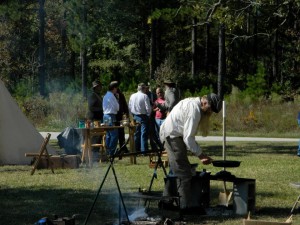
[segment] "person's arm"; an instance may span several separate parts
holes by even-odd
[[[165,112],[166,110],[167,112],[167,107],[165,103],[161,103],[155,102],[154,105],[155,106],[160,110]]]
[[[152,109],[149,98],[146,94],[144,99],[145,101],[146,112],[147,110],[146,114],[147,112],[147,116],[151,116],[150,115],[152,111]]]
[[[113,93],[111,97],[112,101],[112,105],[115,111],[118,112],[120,108],[119,102],[117,98]]]
[[[213,159],[202,152],[198,157],[203,164],[206,165],[212,163]]]
[[[203,164],[210,164],[212,160],[211,158],[202,152],[202,150],[196,141],[195,138],[198,128],[199,123],[201,118],[199,108],[195,106],[197,105],[191,104],[190,104],[188,110],[187,108],[186,116],[187,118],[184,125],[184,130],[183,135],[184,141],[187,146],[187,148],[197,156]]]
[[[128,104],[128,108],[129,116],[132,115],[133,117],[132,108],[132,103],[133,99],[132,101],[132,96],[131,94]]]

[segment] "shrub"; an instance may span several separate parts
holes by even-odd
[[[56,129],[60,129],[71,126],[73,127],[77,127],[78,119],[83,118],[85,118],[87,111],[87,101],[83,98],[81,94],[77,93],[78,94],[68,94],[61,92],[57,92],[59,93],[53,93],[49,95],[49,104],[51,112],[51,114],[47,119],[49,126],[54,128]]]
[[[265,69],[263,65],[263,63],[259,62],[257,65],[257,72],[256,74],[251,76],[249,75],[248,74],[247,81],[247,87],[245,91],[244,92],[244,96],[251,99],[251,101],[254,101],[262,97],[266,96],[267,84],[266,85],[265,73]]]
[[[46,117],[50,114],[49,109],[50,109],[48,101],[44,98],[38,95],[37,96],[33,96],[35,97],[25,99],[21,106],[22,109],[25,115],[37,126],[39,126],[44,123]]]

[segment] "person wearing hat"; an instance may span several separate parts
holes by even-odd
[[[164,111],[168,114],[167,115],[171,112],[173,108],[180,100],[180,96],[179,91],[176,87],[175,83],[171,80],[165,80],[164,83],[165,87],[165,91],[164,95],[165,99],[165,103],[163,104],[156,103],[156,106],[163,111]]]
[[[136,152],[141,152],[148,151],[148,142],[149,122],[149,118],[152,111],[152,107],[151,107],[149,98],[148,97],[145,93],[146,89],[146,85],[143,83],[139,83],[141,84],[138,84],[137,92],[131,95],[129,101],[128,105],[129,111],[132,115],[134,120],[141,125],[137,126],[135,132],[134,136],[135,144],[135,148]]]
[[[207,136],[209,128],[209,119],[213,112],[215,113],[219,113],[222,107],[222,101],[216,94],[212,93],[201,97],[183,99],[174,107],[161,126],[160,131],[160,138],[166,149],[168,154],[170,168],[175,176],[178,178],[178,192],[181,197],[180,202],[180,207],[187,212],[190,210],[199,209],[200,206],[193,203],[191,193],[191,183],[192,175],[191,166],[188,157],[188,150],[194,154],[204,165],[210,164],[212,162],[212,158],[204,154],[202,150],[195,139],[198,130],[198,128],[203,136]],[[174,206],[172,202],[160,202],[161,206],[164,208],[172,207]],[[166,185],[164,192],[165,197],[170,195]]]
[[[118,85],[119,84],[114,82],[109,84],[108,89],[104,97],[103,98],[103,105],[102,103],[103,109],[103,113],[104,113],[103,117],[103,121],[107,121],[108,125],[111,126],[115,125],[116,121],[116,117],[119,110],[119,103],[116,97],[117,93]],[[106,132],[106,142],[105,140],[107,154],[111,156],[115,153],[117,147],[118,141],[118,129],[111,129]]]
[[[101,121],[103,118],[102,99],[101,93],[102,89],[102,84],[97,80],[96,80],[92,82],[92,92],[88,99],[88,108],[87,119],[92,120],[97,120]]]
[[[102,86],[101,82],[97,80],[96,80],[92,82],[92,93],[89,95],[88,100],[88,111],[86,117],[88,120],[92,121],[96,120],[97,121],[102,121],[103,117],[102,101],[103,97],[101,96]],[[93,160],[98,162],[99,158],[99,152],[100,148],[98,147],[93,147],[92,149],[93,155]],[[92,139],[92,143],[95,144],[100,144],[101,142],[101,137],[94,136]]]

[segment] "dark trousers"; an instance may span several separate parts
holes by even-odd
[[[180,203],[181,208],[194,207],[191,204],[192,200],[191,191],[191,185],[192,175],[190,163],[188,159],[187,153],[187,149],[185,144],[183,141],[182,137],[178,137],[174,138],[166,138],[165,143],[165,147],[167,151],[170,165],[171,170],[172,168],[173,175],[177,177],[177,186],[179,195],[181,196]],[[164,197],[169,195],[169,190],[165,188],[164,193]]]

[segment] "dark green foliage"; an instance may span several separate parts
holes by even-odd
[[[267,86],[265,76],[265,69],[262,63],[258,63],[257,66],[257,72],[255,75],[251,76],[248,75],[247,79],[247,83],[246,85],[247,87],[244,92],[244,95],[249,97],[253,100],[258,100],[258,99],[263,97],[266,96]]]
[[[153,82],[150,72],[150,49],[152,24],[156,23],[156,66],[159,74],[166,61],[171,57],[173,61],[176,81],[183,90],[189,89],[191,93],[198,92],[204,88],[212,89],[216,92],[218,60],[218,29],[220,22],[226,26],[226,73],[224,79],[224,88],[225,95],[231,92],[231,85],[236,85],[241,91],[248,89],[249,80],[257,76],[256,67],[258,62],[262,62],[265,69],[264,79],[266,84],[266,93],[276,92],[285,96],[294,96],[298,93],[299,85],[299,50],[299,2],[294,0],[269,2],[263,1],[174,1],[146,1],[130,0],[126,1],[118,0],[114,1],[78,0],[45,0],[46,18],[45,36],[46,46],[45,52],[46,86],[46,94],[50,93],[53,87],[63,92],[70,82],[74,82],[76,91],[82,88],[81,67],[81,50],[87,49],[87,83],[88,89],[94,79],[99,79],[106,83],[112,80],[120,80],[124,91],[134,90],[139,82]],[[12,0],[1,2],[0,7],[0,42],[1,46],[0,63],[0,69],[1,79],[7,79],[12,86],[9,90],[19,92],[16,86],[23,78],[31,80],[27,93],[31,94],[39,89],[38,74],[38,40],[39,36],[38,23],[38,1],[22,1]],[[191,52],[191,40],[192,18],[197,20],[196,26],[198,34],[196,44],[196,59],[198,63],[197,73],[190,79],[192,57]],[[207,34],[208,23],[210,28]],[[60,84],[55,85],[54,80]]]

